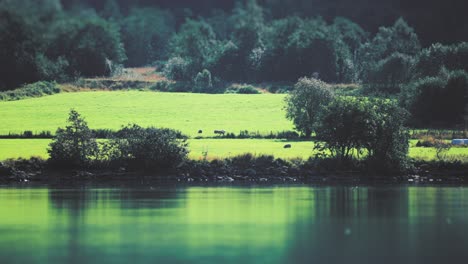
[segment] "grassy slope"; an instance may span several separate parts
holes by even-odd
[[[231,132],[239,133],[240,130],[259,131],[266,134],[272,131],[292,130],[293,126],[286,118],[282,109],[284,95],[269,94],[253,95],[224,94],[218,95],[169,93],[126,91],[124,92],[94,92],[66,93],[45,97],[9,102],[0,102],[0,134],[7,134],[11,132],[21,132],[27,130],[37,131],[48,130],[54,132],[60,126],[64,125],[70,108],[74,108],[86,118],[91,128],[104,128],[117,129],[123,125],[130,123],[136,123],[143,126],[150,126],[165,127],[177,129],[190,136],[196,136],[199,129],[204,131],[204,136],[212,136],[215,129],[221,129]]]
[[[84,115],[92,128],[106,128],[117,129],[122,125],[133,122],[145,126],[151,125],[178,129],[191,136],[196,136],[199,129],[205,130],[203,136],[213,136],[213,130],[220,129],[237,133],[241,130],[258,131],[265,133],[272,131],[292,130],[292,125],[285,117],[282,109],[284,95],[265,94],[259,95],[238,95],[234,94],[218,95],[142,92],[133,91],[123,92],[94,92],[66,93],[39,98],[10,102],[0,102],[0,134],[6,134],[10,132],[21,132],[25,130],[39,131],[46,130],[55,131],[57,127],[64,125],[70,108],[74,108]],[[272,154],[280,158],[309,157],[312,152],[313,142],[293,142],[293,149],[282,149],[285,142],[273,140],[249,140],[205,139],[203,140],[191,140],[191,158],[198,159],[202,157],[204,152],[208,151],[208,158],[231,156],[248,152],[259,154]],[[0,140],[0,160],[8,158],[39,156],[46,157],[48,140]],[[435,150],[431,148],[416,148],[413,141],[409,156],[426,160],[435,159]],[[468,156],[468,148],[453,148],[448,155],[461,155]]]
[[[300,157],[306,159],[312,154],[313,142],[291,142],[293,148],[289,149],[282,149],[286,141],[276,140],[267,140],[247,139],[243,140],[229,139],[205,139],[197,140],[193,139],[189,141],[191,153],[190,158],[195,159],[199,159],[203,158],[203,152],[208,151],[207,159],[228,157],[249,152],[255,154],[270,154],[280,158],[293,158]],[[8,139],[2,139],[0,142],[0,160],[22,157],[27,158],[34,156],[47,157],[47,146],[50,140],[36,139],[31,140],[27,139],[14,140]],[[431,160],[435,158],[435,148],[428,148],[410,147],[410,157],[426,160]],[[468,148],[452,148],[449,152],[449,157],[458,156],[464,156],[464,160],[468,159]]]

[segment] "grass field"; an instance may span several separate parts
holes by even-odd
[[[272,94],[250,95],[226,94],[213,95],[201,94],[166,93],[133,91],[118,92],[92,92],[64,93],[51,96],[7,102],[0,102],[0,134],[16,133],[28,130],[36,132],[47,130],[54,132],[60,126],[64,126],[70,109],[74,108],[85,117],[91,128],[100,128],[117,129],[129,123],[134,123],[144,126],[153,126],[177,129],[190,136],[196,136],[199,130],[204,130],[203,136],[213,136],[213,130],[222,130],[237,133],[242,130],[257,131],[264,133],[274,131],[293,130],[292,123],[286,119],[283,107],[284,95]]]
[[[279,158],[284,158],[289,159],[298,157],[306,159],[313,154],[313,142],[289,142],[278,140],[256,139],[201,139],[199,140],[193,139],[189,141],[190,152],[189,157],[192,159],[202,159],[206,151],[208,159],[229,157],[245,153],[259,154],[269,154]],[[32,156],[37,156],[47,158],[47,146],[51,140],[37,139],[2,139],[0,142],[0,160],[19,157],[28,158]],[[435,159],[435,148],[410,147],[410,157],[422,160],[431,160]],[[464,161],[468,159],[468,148],[452,148],[448,153],[449,157],[464,157]],[[292,143],[292,149],[283,149],[285,143]]]
[[[198,136],[198,130],[204,130],[203,136],[211,137],[215,128],[237,133],[242,130],[264,133],[292,130],[293,126],[285,117],[283,106],[284,95],[269,94],[253,95],[225,94],[215,95],[179,93],[165,93],[134,91],[118,92],[88,92],[66,93],[32,99],[8,102],[0,102],[0,134],[17,133],[27,130],[36,132],[47,130],[54,132],[59,126],[65,126],[69,109],[74,108],[86,118],[91,128],[100,128],[117,129],[128,123],[136,123],[143,126],[157,126],[177,129],[190,136]],[[293,148],[283,149],[285,141],[248,139],[244,140],[216,139],[191,139],[190,144],[190,159],[200,159],[206,154],[208,159],[228,157],[245,153],[268,154],[281,158],[307,158],[312,155],[313,142],[292,142]],[[50,140],[0,140],[0,159],[37,156],[47,157],[47,146]],[[435,148],[415,148],[415,141],[411,141],[410,157],[426,160],[435,159]],[[452,148],[448,154],[450,156],[463,156],[468,159],[468,148]]]

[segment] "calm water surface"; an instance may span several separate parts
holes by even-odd
[[[459,263],[468,263],[468,188],[456,187],[351,187],[347,186],[323,187],[292,186],[288,187],[120,187],[116,188],[76,187],[67,189],[47,187],[0,187],[0,263],[224,263]]]

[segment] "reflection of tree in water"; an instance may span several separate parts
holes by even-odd
[[[382,189],[378,190],[365,187],[358,187],[343,186],[339,187],[327,187],[313,189],[314,199],[315,217],[302,222],[292,231],[289,255],[285,257],[296,263],[368,263],[368,261],[379,261],[377,263],[387,263],[385,259],[375,258],[376,256],[387,257],[388,263],[392,263],[392,255],[386,253],[395,252],[396,248],[391,249],[393,242],[395,247],[400,247],[398,243],[402,239],[401,226],[396,223],[391,223],[392,217],[399,216],[406,219],[407,205],[407,195],[399,189]]]
[[[86,249],[87,235],[95,229],[92,228],[102,228],[94,223],[96,215],[101,213],[99,221],[106,221],[106,218],[119,218],[121,213],[134,209],[131,213],[138,215],[141,209],[172,208],[182,206],[180,202],[186,199],[176,199],[182,193],[179,189],[166,187],[162,188],[156,188],[148,186],[133,186],[132,185],[122,188],[99,188],[83,186],[76,186],[66,189],[61,188],[55,189],[51,188],[49,192],[50,203],[55,210],[58,217],[64,221],[63,232],[67,234],[67,239],[65,240],[67,253],[67,263],[83,263],[87,258],[86,254],[92,254]],[[118,233],[119,229],[114,231]]]

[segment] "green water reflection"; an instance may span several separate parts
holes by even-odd
[[[457,187],[311,187],[293,186],[252,188],[240,187],[185,187],[79,188],[63,189],[40,187],[36,188],[0,187],[0,263],[345,263],[466,263],[468,256],[468,189]]]

